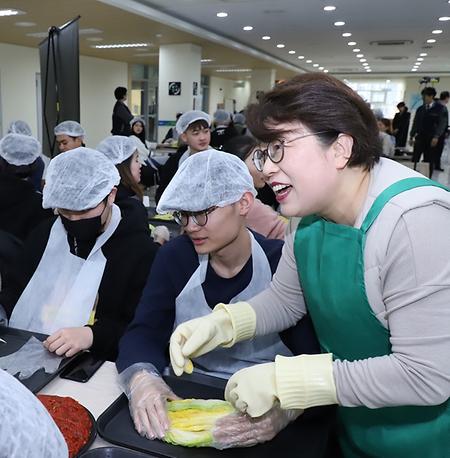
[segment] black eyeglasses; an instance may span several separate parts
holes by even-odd
[[[173,216],[176,223],[183,227],[187,226],[189,222],[189,218],[191,217],[196,225],[201,226],[205,226],[208,221],[208,215],[218,208],[216,205],[205,210],[194,212],[177,211],[173,212]]]
[[[252,160],[257,170],[261,172],[263,171],[264,165],[268,157],[273,163],[278,163],[282,161],[284,157],[284,146],[287,144],[297,140],[311,136],[328,133],[331,133],[335,131],[321,131],[317,132],[304,134],[287,141],[283,139],[276,140],[268,144],[266,149],[255,149],[253,153]]]

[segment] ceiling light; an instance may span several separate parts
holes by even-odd
[[[324,68],[325,67],[321,66],[320,65],[319,70],[323,70]]]
[[[233,72],[239,73],[240,72],[251,72],[252,70],[253,69],[243,68],[235,68],[233,69],[216,69],[216,72],[222,73]]]
[[[26,14],[23,11],[15,9],[10,9],[10,8],[8,9],[0,9],[0,16],[12,16],[22,14]]]
[[[417,62],[413,65],[418,66],[419,66],[423,63],[421,62]]]
[[[322,9],[325,11],[335,11],[336,9],[336,7],[331,5],[327,6],[326,6]],[[449,1],[450,3],[450,0]]]
[[[203,58],[205,59],[201,59],[201,63],[206,63],[213,62],[213,59],[207,58]]]
[[[293,50],[291,50],[287,53],[291,54],[295,54],[297,52]]]
[[[132,48],[145,47],[149,45],[146,43],[122,43],[124,44],[119,44],[99,45],[95,45],[92,47],[99,49],[104,49],[123,48]]]
[[[357,42],[351,41],[347,43],[349,46],[353,46],[357,44],[355,43]]]
[[[296,58],[300,59],[300,60],[305,58],[305,56],[301,55],[300,55]]]
[[[419,58],[418,56],[417,61],[424,61],[424,58],[420,57]]]
[[[366,63],[361,64],[365,67],[369,67],[369,65],[370,64]]]
[[[284,48],[285,46],[286,45],[281,43],[276,45],[278,49],[279,48]]]
[[[366,72],[371,72],[372,71],[369,67],[368,69],[367,67]]]
[[[88,41],[95,42],[103,41],[103,38],[101,37],[89,37],[85,39]]]
[[[356,52],[360,52],[360,49],[359,48],[355,48],[351,51]]]
[[[421,58],[422,57],[427,56],[427,53],[420,53]],[[450,3],[450,0],[449,1]]]
[[[437,30],[433,30],[432,33],[433,34],[441,34],[443,31],[439,29],[435,29]]]
[[[391,80],[387,79],[386,82],[387,84],[391,83]]]
[[[436,43],[436,40],[434,39],[429,39],[428,38],[427,43]]]
[[[411,70],[412,72],[416,72],[418,70],[416,68],[412,68]]]
[[[336,21],[338,22],[334,22],[334,26],[338,27],[346,25],[345,24],[345,22],[343,21]]]
[[[306,63],[312,63],[312,60],[306,60]]]
[[[330,71],[326,69],[325,68],[324,73],[328,73]]]
[[[37,25],[36,23],[32,22],[17,22],[13,25],[20,27],[32,27]]]
[[[272,38],[269,36],[263,36],[262,39],[265,40],[269,40]]]
[[[244,26],[243,29],[245,31],[249,31],[253,30],[253,27],[251,26]]]
[[[314,65],[313,63],[313,67],[319,67],[319,64],[315,63]]]
[[[364,58],[363,58],[358,60],[361,62],[365,62],[368,60]]]
[[[349,37],[353,35],[349,32],[346,32],[341,35],[344,37]]]
[[[444,17],[440,17],[439,20],[440,21],[450,21],[450,17],[446,16],[442,16]]]
[[[357,58],[361,58],[364,57],[364,54],[357,54],[356,56]]]
[[[215,15],[220,18],[224,18],[228,16],[228,13],[224,12],[220,12]]]

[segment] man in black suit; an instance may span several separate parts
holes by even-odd
[[[130,121],[134,118],[125,102],[127,98],[127,89],[124,87],[117,87],[114,92],[115,97],[117,101],[116,102],[113,109],[112,120],[112,127],[111,134],[114,135],[130,136],[131,132]]]
[[[413,159],[415,169],[423,153],[424,161],[429,163],[429,177],[431,178],[434,169],[437,153],[437,148],[439,140],[447,128],[448,118],[447,109],[441,104],[435,101],[436,91],[433,87],[425,87],[421,93],[424,104],[417,109],[410,134],[410,138],[414,145]]]

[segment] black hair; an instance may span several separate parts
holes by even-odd
[[[223,147],[223,151],[234,155],[238,157],[244,162],[258,144],[254,138],[245,135],[241,135],[232,138],[225,143]]]
[[[37,169],[38,165],[37,162],[38,158],[33,162],[31,164],[18,166],[8,163],[5,159],[0,157],[0,173],[4,173],[15,176],[19,178],[27,178],[31,176]]]
[[[440,94],[440,100],[445,100],[449,98],[450,98],[450,95],[449,91],[442,91]]]
[[[116,99],[117,100],[121,100],[126,96],[127,92],[127,88],[119,86],[114,90],[114,95]]]
[[[145,125],[143,121],[144,120],[138,119],[131,124],[131,135],[133,135],[140,139],[143,144],[146,145],[146,140]],[[143,130],[138,134],[133,131],[133,128],[135,124],[136,124],[139,123],[142,125]]]
[[[424,96],[432,96],[434,98],[436,95],[436,90],[432,87],[426,87],[421,91],[421,95]]]

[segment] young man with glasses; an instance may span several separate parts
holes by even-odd
[[[185,161],[162,196],[158,208],[159,213],[173,213],[176,221],[184,227],[184,234],[165,244],[158,253],[134,319],[120,343],[119,356],[116,363],[126,392],[130,400],[130,410],[138,432],[150,438],[162,437],[168,426],[165,410],[165,401],[175,396],[159,376],[168,365],[167,350],[168,340],[175,325],[208,314],[217,303],[227,301],[238,302],[262,291],[269,286],[280,257],[283,243],[278,240],[270,240],[248,230],[245,224],[245,218],[253,202],[256,192],[247,166],[236,156],[211,149],[194,155]],[[277,354],[290,354],[276,333],[238,347],[232,351],[224,349],[194,360],[195,370],[226,379],[237,370],[267,360]],[[314,352],[318,350],[312,328],[307,325],[300,332],[303,340],[301,352]]]

